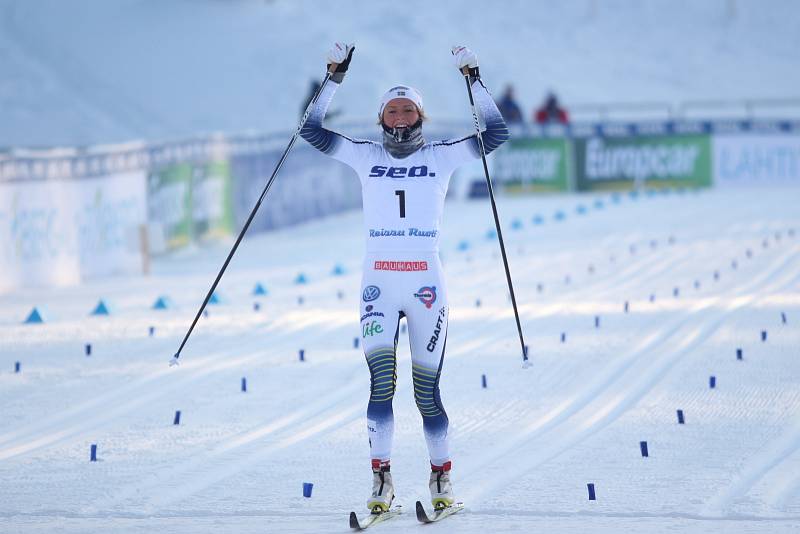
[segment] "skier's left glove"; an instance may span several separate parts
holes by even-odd
[[[472,82],[473,81],[480,78],[477,57],[475,53],[465,46],[453,46],[452,51],[456,65],[460,72],[464,73],[464,69],[467,68]]]
[[[348,44],[342,42],[336,42],[328,52],[327,57],[329,71],[333,63],[337,67],[330,77],[334,82],[341,83],[350,64],[355,47],[354,43]]]

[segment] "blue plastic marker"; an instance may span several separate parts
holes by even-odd
[[[714,376],[710,376],[709,379],[709,387],[712,389],[714,389],[716,385],[716,377]]]
[[[92,444],[90,448],[90,461],[92,462],[96,462],[97,460],[97,446],[96,444]]]
[[[156,329],[152,326],[150,326],[148,330],[149,334],[150,337],[154,336],[155,330]]]
[[[563,332],[561,334],[561,343],[565,343],[566,339],[566,334],[567,333]]]
[[[742,360],[743,358],[743,352],[741,348],[737,348],[736,350],[736,354],[737,360]]]
[[[85,352],[86,356],[90,356],[91,355],[92,349],[91,344],[86,344],[85,347]]]
[[[599,328],[600,326],[600,318],[599,316],[595,316],[594,320],[595,328]]]
[[[587,486],[588,490],[589,500],[593,501],[596,500],[595,487],[593,483],[588,483]]]
[[[683,410],[678,409],[677,412],[678,423],[681,424],[685,424],[685,422]]]
[[[640,444],[641,453],[642,457],[649,457],[648,446],[646,441],[641,441]]]
[[[766,330],[762,330],[761,333],[761,341],[764,342],[767,340],[767,332]]]
[[[482,388],[486,389],[487,387],[487,382],[486,375],[484,374],[482,374]]]
[[[625,301],[624,306],[624,312],[627,313],[629,312],[629,302],[627,301]]]
[[[14,367],[14,371],[15,373],[19,373],[21,369],[21,363],[18,361],[16,361]]]
[[[305,361],[304,354],[304,349],[300,349],[299,352],[299,360],[302,361],[300,362]]]
[[[353,342],[353,348],[355,349],[359,348],[359,339],[358,337],[354,337]]]
[[[241,390],[242,392],[246,392],[247,390],[247,383],[246,378],[243,377],[241,380]]]
[[[781,312],[782,323],[785,324],[787,324],[787,317],[785,313],[786,312]]]
[[[181,411],[179,410],[178,409],[175,413],[173,424],[174,425],[179,425],[180,423],[181,415]]]
[[[304,482],[303,485],[303,497],[307,498],[311,498],[313,489],[313,483]]]

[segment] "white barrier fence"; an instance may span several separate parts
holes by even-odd
[[[18,150],[0,155],[0,293],[31,286],[64,286],[111,275],[141,273],[149,252],[157,253],[238,232],[285,147],[286,134],[229,137],[216,136],[177,143],[150,146],[140,143],[82,149]],[[743,132],[697,123],[698,135],[711,144],[709,170],[713,184],[720,187],[743,186],[800,185],[800,129],[793,123],[777,123],[773,131],[755,123]],[[361,200],[359,183],[351,170],[304,144],[294,149],[251,228],[251,232],[265,231],[359,206]],[[576,125],[567,131],[516,134],[511,137],[523,142],[521,150],[540,150],[555,143],[564,149],[565,158],[573,157],[586,135],[599,136],[611,143],[616,134],[626,139],[667,139],[692,125],[666,123],[658,136],[641,125]],[[446,125],[438,130],[428,127],[430,140],[465,134],[461,127]],[[576,170],[575,160],[559,173],[566,177],[551,189],[563,191],[576,187],[567,174]]]

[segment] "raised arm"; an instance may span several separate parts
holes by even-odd
[[[309,115],[300,132],[301,137],[319,150],[327,154],[332,154],[336,146],[340,142],[341,136],[332,131],[323,128],[322,123],[334,94],[343,80],[351,61],[355,46],[337,42],[332,46],[327,55],[328,71],[335,64],[336,68],[311,109]]]
[[[509,137],[509,132],[505,122],[495,102],[481,80],[478,68],[476,55],[466,47],[454,47],[452,52],[459,71],[463,72],[468,69],[470,82],[476,107],[484,120],[485,127],[481,132],[484,148],[487,155],[504,143]],[[454,169],[464,163],[466,159],[475,159],[481,157],[477,133],[458,139],[438,142],[434,144],[439,160],[444,164],[448,164]]]
[[[452,51],[457,68],[464,74],[469,73],[469,78],[472,89],[474,101],[484,120],[485,127],[482,133],[485,151],[487,155],[504,143],[509,137],[508,128],[494,100],[489,93],[481,79],[476,54],[468,48],[463,46],[455,46]],[[477,138],[474,143],[477,145]]]
[[[309,115],[300,132],[300,136],[316,148],[326,154],[353,167],[356,165],[358,149],[373,143],[366,141],[356,140],[324,128],[322,123],[335,93],[342,81],[351,61],[355,46],[336,42],[328,53],[328,68],[335,64],[336,68],[311,109]]]

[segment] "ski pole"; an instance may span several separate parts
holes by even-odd
[[[470,82],[469,68],[465,66],[462,70],[466,84],[474,122],[477,134],[478,143],[492,208],[495,223],[504,265],[507,282],[509,289],[515,316],[518,333],[522,351],[523,365],[526,367],[530,365],[526,347],[524,340],[511,277],[497,209],[487,163],[483,140]]]
[[[174,356],[170,362],[171,366],[179,364],[178,360],[182,351],[202,313],[209,301],[257,212],[272,184],[294,144],[312,109],[322,91],[330,79],[338,64],[332,63],[329,67],[324,80],[308,104],[299,124],[290,141],[277,164],[235,242],[206,296],[193,321]]]

